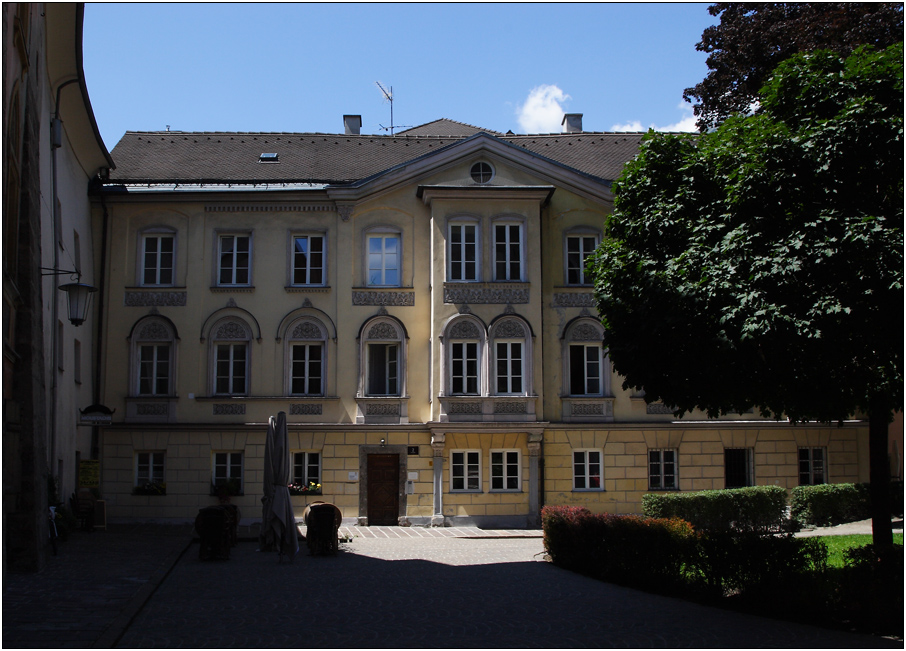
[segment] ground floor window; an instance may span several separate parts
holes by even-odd
[[[649,490],[668,490],[677,488],[676,463],[677,455],[675,449],[654,449],[649,451]]]
[[[521,490],[520,475],[520,454],[518,450],[492,450],[490,454],[491,482],[490,490],[509,491],[516,491]]]
[[[753,453],[751,448],[725,448],[725,488],[738,488],[754,485]]]
[[[603,454],[601,450],[575,450],[573,453],[573,463],[574,485],[574,490],[603,490],[602,475],[602,460]]]
[[[451,451],[450,474],[452,491],[481,491],[481,452],[477,450],[455,450]]]
[[[150,484],[164,484],[164,476],[165,453],[161,451],[159,452],[137,452],[135,456],[136,463],[135,478],[135,486],[142,488]]]
[[[243,452],[215,452],[213,456],[213,466],[212,493],[218,495],[241,495],[243,491]]]
[[[312,485],[320,488],[321,480],[321,467],[320,463],[321,457],[320,453],[316,452],[296,452],[293,456],[293,474],[292,481],[294,485],[311,490]]]
[[[812,448],[799,448],[798,452],[799,458],[799,485],[812,485],[823,484],[827,482],[826,473],[826,448],[820,447]]]

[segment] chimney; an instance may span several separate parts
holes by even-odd
[[[344,115],[343,119],[346,135],[360,135],[362,120],[360,115]]]
[[[561,124],[565,126],[564,133],[582,133],[582,120],[583,114],[579,113],[570,113],[565,115]]]

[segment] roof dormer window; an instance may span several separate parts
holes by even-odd
[[[259,162],[266,163],[278,163],[279,161],[277,153],[261,153],[259,157]]]

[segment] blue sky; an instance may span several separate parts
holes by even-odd
[[[717,21],[707,11],[708,3],[656,3],[326,4],[184,4],[88,3],[84,23],[84,68],[95,117],[109,150],[127,130],[230,131],[343,132],[343,114],[362,115],[362,133],[389,133],[390,107],[375,82],[394,92],[393,123],[401,128],[446,118],[506,133],[559,133],[563,113],[582,113],[584,131],[692,130],[691,106],[682,101],[682,90],[699,82],[707,74],[706,55],[694,49],[704,29]]]

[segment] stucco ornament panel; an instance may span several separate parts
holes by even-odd
[[[495,337],[500,338],[525,338],[526,335],[524,326],[519,322],[513,319],[507,319],[499,324],[495,330]]]
[[[353,305],[390,306],[414,306],[415,302],[415,296],[414,292],[389,292],[367,291],[354,291],[352,299]]]
[[[298,403],[290,405],[290,415],[322,415],[323,408],[321,403]]]
[[[246,404],[213,404],[213,415],[246,415]]]
[[[594,295],[591,293],[555,293],[553,296],[553,305],[556,307],[595,307]]]
[[[292,339],[317,340],[323,339],[323,334],[321,329],[314,323],[310,321],[306,321],[297,325],[294,329],[291,336]]]
[[[223,324],[218,328],[214,338],[218,340],[247,340],[250,338],[248,333],[242,325],[236,322],[231,321]]]
[[[139,333],[138,339],[143,341],[162,340],[170,340],[171,338],[169,330],[162,324],[158,322],[151,322],[144,325],[141,329]]]
[[[187,292],[138,292],[126,291],[124,298],[124,304],[128,307],[159,306],[164,306],[181,307],[187,305]]]
[[[455,339],[477,339],[480,335],[479,331],[476,325],[469,321],[461,321],[453,325],[450,331],[450,338]]]
[[[590,324],[581,324],[573,329],[570,339],[573,341],[600,341],[602,337],[599,330]]]
[[[398,340],[400,339],[398,331],[394,326],[389,323],[384,322],[373,325],[369,330],[368,335],[368,339],[383,340]]]
[[[478,304],[524,304],[529,302],[529,289],[522,287],[512,287],[488,285],[472,286],[464,284],[446,284],[444,288],[444,303],[452,303],[459,304],[463,303]]]

